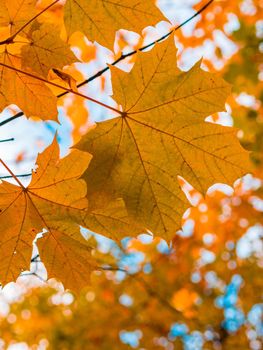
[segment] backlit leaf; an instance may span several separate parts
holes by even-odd
[[[134,69],[128,74],[112,67],[112,74],[114,97],[118,103],[122,105],[124,113],[120,117],[98,123],[96,128],[86,134],[76,147],[89,152],[93,155],[90,167],[83,175],[88,185],[89,197],[92,203],[97,201],[91,197],[100,191],[110,196],[124,198],[129,213],[138,221],[155,233],[169,239],[180,226],[182,214],[189,205],[178,183],[177,177],[182,176],[203,194],[213,183],[220,182],[232,185],[234,180],[246,173],[249,166],[248,157],[236,138],[234,129],[203,121],[205,117],[215,112],[224,110],[225,101],[230,92],[230,86],[216,75],[203,71],[198,63],[188,72],[180,72],[176,66],[176,51],[171,41],[166,41],[147,53],[139,53]]]
[[[35,15],[36,11],[35,4],[36,6],[36,0],[0,0],[0,26],[10,26],[10,33],[13,34],[21,28]]]
[[[85,240],[81,237],[77,223],[81,221],[81,215],[87,211],[86,186],[83,180],[78,179],[89,163],[91,157],[87,153],[75,151],[59,161],[59,149],[56,140],[39,156],[37,162],[38,168],[32,175],[32,181],[27,188],[20,187],[4,182],[0,185],[0,224],[1,228],[0,247],[1,264],[0,273],[0,280],[4,284],[17,278],[21,272],[29,268],[32,251],[32,243],[38,233],[45,229],[44,238],[40,238],[40,255],[47,268],[50,277],[56,276],[65,282],[65,286],[74,289],[81,287],[85,278],[87,282],[91,266],[88,262],[90,258],[90,248],[85,244]]]
[[[87,36],[90,41],[96,41],[105,46],[113,46],[114,41],[115,31],[122,29],[132,30],[138,32],[147,26],[154,25],[163,19],[161,13],[155,5],[154,0],[126,0],[122,1],[116,0],[111,1],[95,0],[90,1],[82,0],[67,0],[65,7],[65,24],[69,35],[73,34],[76,31],[81,31]]]
[[[65,66],[77,61],[77,59],[66,43],[62,41],[59,35],[59,31],[51,24],[43,24],[40,29],[33,32],[30,44],[22,47],[22,67],[29,67],[36,72],[43,76],[47,77],[48,71],[52,68],[62,68]]]
[[[7,53],[0,54],[0,108],[2,109],[10,104],[15,104],[20,108],[21,108],[27,117],[38,117],[44,119],[56,119],[57,111],[56,98],[49,89],[42,81],[23,73],[12,69],[1,66],[1,62],[16,69],[21,69],[20,60],[15,58]]]

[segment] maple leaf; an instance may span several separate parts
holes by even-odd
[[[59,149],[55,138],[53,143],[42,153],[37,158],[38,169],[32,173],[32,179],[30,185],[26,188],[5,182],[0,185],[0,224],[2,229],[0,241],[0,253],[1,257],[0,280],[4,284],[15,279],[22,271],[29,268],[30,259],[32,251],[32,243],[37,233],[46,230],[43,236],[37,240],[37,244],[41,258],[47,269],[49,277],[55,277],[61,280],[65,286],[73,290],[78,290],[86,285],[89,280],[89,275],[96,265],[95,261],[91,255],[91,248],[80,234],[79,229],[79,224],[85,226],[94,231],[119,240],[131,233],[135,235],[142,232],[142,226],[134,225],[129,218],[123,201],[119,199],[99,209],[92,211],[88,211],[88,202],[86,198],[86,185],[84,180],[78,179],[88,166],[91,156],[85,152],[75,150],[66,157],[59,161]]]
[[[22,46],[22,67],[29,67],[36,72],[46,77],[48,73],[51,68],[62,68],[65,66],[77,61],[77,59],[73,53],[70,48],[59,36],[59,32],[54,25],[48,24],[43,24],[40,28],[32,33],[31,41],[29,45]]]
[[[230,87],[226,82],[216,75],[203,71],[198,63],[188,72],[180,72],[175,65],[176,51],[173,43],[168,40],[147,53],[138,53],[137,61],[133,70],[128,74],[112,67],[113,97],[123,108],[120,117],[98,123],[96,127],[85,135],[75,148],[89,152],[94,156],[84,176],[88,186],[88,194],[91,205],[96,205],[96,193],[103,192],[112,197],[122,197],[131,216],[155,233],[169,239],[180,226],[182,214],[189,205],[177,181],[177,176],[182,176],[203,194],[213,183],[220,182],[232,185],[233,181],[247,172],[249,165],[247,152],[243,150],[235,136],[237,130],[203,121],[205,117],[215,112],[224,110],[225,101],[230,92]]]
[[[38,240],[37,244],[40,256],[47,270],[49,278],[55,277],[61,281],[65,287],[77,292],[89,284],[91,272],[97,267],[91,253],[92,249],[80,234],[79,227],[69,227],[68,223],[63,218],[59,218],[56,222],[57,228],[52,229],[52,234],[44,234],[44,237]]]
[[[65,11],[64,19],[66,28],[69,35],[70,35],[77,31],[81,31],[87,36],[90,41],[98,41],[101,45],[108,46],[108,45],[113,46],[115,34],[116,31],[120,29],[125,29],[139,32],[147,26],[154,25],[163,19],[161,12],[159,10],[154,4],[154,0],[146,0],[142,1],[134,0],[127,0],[121,1],[115,0],[111,1],[95,0],[91,1],[81,0],[67,0],[64,11]]]
[[[10,26],[10,31],[11,35],[13,34],[21,28],[35,15],[36,11],[35,4],[36,6],[36,0],[0,0],[0,26]]]
[[[11,104],[15,104],[29,117],[39,117],[43,119],[56,119],[57,115],[57,109],[56,98],[49,89],[42,81],[16,70],[21,68],[21,64],[20,59],[13,56],[6,52],[0,55],[0,108],[2,109]],[[9,65],[12,69],[2,66],[1,63]]]
[[[144,227],[138,223],[134,222],[128,215],[124,201],[120,197],[116,200],[112,201],[105,206],[99,204],[99,208],[96,208],[83,215],[83,224],[89,229],[97,233],[105,235],[109,238],[119,242],[123,238],[131,235],[135,236],[146,231]],[[105,199],[105,203],[107,203],[107,199]],[[98,201],[98,196],[96,198]]]
[[[91,267],[91,260],[90,249],[79,233],[79,227],[77,223],[81,221],[81,215],[87,211],[86,186],[84,181],[79,178],[87,166],[90,160],[90,155],[79,151],[75,151],[59,161],[59,149],[55,138],[53,143],[42,153],[38,157],[38,170],[32,174],[32,181],[28,187],[18,186],[5,182],[0,185],[0,224],[1,228],[0,247],[1,264],[0,271],[0,279],[3,284],[13,280],[24,270],[29,268],[32,251],[32,243],[38,233],[44,229],[48,231],[37,243],[42,261],[45,263],[50,277],[55,276],[63,281],[66,287],[73,289],[81,287],[83,283],[87,284],[87,280]]]

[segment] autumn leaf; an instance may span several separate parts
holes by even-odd
[[[91,157],[85,152],[75,150],[66,157],[59,161],[59,149],[55,138],[53,143],[42,153],[37,158],[38,169],[32,173],[32,179],[30,185],[26,188],[5,182],[0,185],[0,223],[2,230],[0,245],[1,265],[0,272],[0,281],[4,284],[16,278],[20,272],[29,268],[30,259],[32,251],[32,243],[38,233],[44,230],[43,236],[37,240],[40,256],[47,269],[49,278],[55,277],[61,280],[65,286],[73,290],[79,290],[89,283],[89,274],[97,264],[91,255],[91,248],[80,234],[79,229],[79,224],[87,227],[91,230],[115,239],[119,240],[131,233],[135,235],[143,232],[142,227],[133,224],[128,216],[124,203],[121,199],[115,201],[97,210],[88,211],[88,202],[86,198],[86,183],[79,178],[87,167]]]
[[[85,1],[87,0],[67,0],[65,7],[65,14],[64,16],[65,24],[68,34],[70,35],[77,31],[81,31],[87,36],[90,41],[96,41],[102,45],[112,47],[114,42],[115,32],[120,29],[125,29],[139,32],[147,26],[154,25],[163,19],[161,13],[155,5],[153,0],[146,0],[142,1],[132,0],[119,1],[115,0],[108,2],[101,0]]]
[[[15,33],[20,29],[35,15],[36,11],[36,0],[0,0],[0,26],[10,26],[10,31],[11,35]]]
[[[52,69],[49,74],[49,76],[48,76],[50,80],[57,79],[57,78],[68,86],[72,91],[77,92],[78,92],[76,81],[70,74],[66,73],[63,71],[56,69]]]
[[[99,208],[95,208],[83,216],[83,221],[85,226],[89,229],[97,233],[102,234],[118,242],[125,237],[130,236],[130,235],[135,236],[146,231],[144,227],[138,223],[134,222],[128,215],[124,201],[120,198],[109,203],[105,206],[99,205]],[[104,201],[107,203],[107,200]]]
[[[15,104],[24,111],[27,117],[38,117],[44,119],[56,119],[57,115],[57,109],[56,98],[49,89],[42,81],[16,70],[21,68],[21,63],[19,59],[11,55],[7,52],[0,55],[0,109],[4,108],[10,104]],[[5,64],[14,69],[11,69],[6,67],[1,64]],[[25,71],[26,74],[31,72]]]
[[[77,61],[77,59],[73,53],[68,45],[60,38],[59,31],[54,25],[48,24],[42,24],[40,29],[33,32],[32,35],[30,44],[23,46],[21,55],[22,59],[22,67],[29,67],[37,73],[38,73],[46,78],[50,69],[55,68],[62,68],[65,66]]]
[[[220,182],[232,185],[234,180],[246,173],[249,166],[247,152],[243,150],[235,136],[236,130],[204,121],[205,117],[215,112],[224,110],[225,101],[230,92],[230,86],[216,75],[203,71],[198,63],[188,72],[180,72],[175,64],[176,52],[173,43],[169,40],[155,47],[151,52],[139,53],[134,69],[128,74],[120,71],[116,68],[111,67],[113,84],[114,98],[123,108],[120,117],[98,123],[96,127],[85,135],[76,146],[78,149],[90,152],[93,156],[89,169],[83,174],[88,186],[88,191],[91,204],[96,202],[96,193],[105,192],[110,196],[124,198],[128,211],[133,218],[155,233],[167,239],[171,238],[180,226],[182,214],[189,205],[177,181],[177,176],[182,176],[203,194],[213,183]]]
[[[60,280],[66,288],[70,289],[73,291],[78,292],[90,282],[90,273],[96,268],[96,264],[91,254],[92,249],[80,234],[79,227],[71,228],[65,220],[59,218],[56,223],[57,227],[52,230],[52,234],[44,234],[43,238],[39,239],[37,244],[39,249],[40,256],[48,272],[48,277],[50,278],[54,277]]]
[[[84,181],[78,178],[87,167],[90,160],[90,155],[79,151],[75,151],[59,161],[59,148],[56,139],[45,151],[39,155],[37,160],[38,168],[32,175],[31,184],[26,188],[5,182],[0,185],[0,224],[1,228],[0,249],[1,262],[0,266],[0,280],[4,284],[17,278],[21,271],[29,269],[33,241],[38,233],[45,229],[44,237],[38,240],[41,259],[46,265],[50,277],[55,276],[63,281],[66,287],[76,289],[87,283],[89,273],[91,269],[91,260],[90,249],[80,234],[78,224],[81,220],[81,214],[87,211],[86,186]]]

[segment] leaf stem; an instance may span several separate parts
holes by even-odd
[[[41,81],[45,83],[56,87],[66,91],[68,93],[72,93],[88,100],[97,104],[113,111],[121,115],[124,113],[122,112],[117,109],[106,104],[91,97],[90,97],[72,89],[70,89],[55,83],[47,80],[41,77],[35,75],[31,73],[24,71],[21,70],[12,66],[10,66],[4,63],[0,63],[0,66],[2,66],[6,68],[20,73],[28,76],[37,80]]]
[[[2,163],[2,164],[9,173],[11,174],[12,178],[14,178],[19,185],[22,189],[26,189],[25,188],[18,178],[17,177],[12,171],[5,163],[0,157],[0,163]]]

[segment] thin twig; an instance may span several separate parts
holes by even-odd
[[[20,276],[20,277],[27,276],[34,276],[41,280],[42,282],[47,283],[47,280],[43,278],[39,275],[38,276],[37,272],[30,272],[26,273],[22,273]]]
[[[40,260],[36,260],[40,257],[39,254],[37,254],[31,259],[31,263],[34,262],[38,262],[36,261],[40,262]]]
[[[0,61],[0,66],[4,67],[11,70],[30,77],[37,80],[41,81],[45,83],[56,87],[66,91],[68,93],[72,93],[90,101],[99,105],[103,107],[111,110],[121,115],[124,112],[119,111],[119,110],[104,103],[93,98],[83,94],[70,88],[68,88],[47,80],[43,78],[17,68],[6,64],[1,62]]]
[[[0,143],[13,141],[16,139],[13,138],[10,138],[6,139],[0,140]]]
[[[173,33],[178,30],[193,19],[203,12],[214,0],[210,0],[198,11],[193,15],[177,26],[170,30],[170,32],[169,32],[158,39],[136,50],[130,52],[126,54],[122,54],[118,59],[108,65],[113,66],[114,66],[118,64],[118,63],[126,58],[131,56],[135,54],[139,51],[143,51],[160,42],[168,37]],[[110,67],[108,66],[98,72],[94,75],[82,82],[77,85],[77,87],[80,87],[92,81],[100,76],[110,69]],[[63,96],[67,93],[65,92],[57,96],[58,98]]]
[[[0,121],[0,126],[2,126],[10,122],[11,121],[12,121],[24,115],[25,114],[21,111],[22,112],[19,112],[13,116],[12,116],[5,120],[1,122]]]
[[[17,174],[19,175],[15,174],[16,177],[28,177],[32,175],[32,173],[27,173],[29,174]],[[5,176],[0,176],[0,180],[2,179],[6,179],[13,178],[13,176],[11,175],[3,175]]]
[[[112,67],[116,65],[121,61],[128,57],[133,55],[139,51],[142,51],[146,49],[163,40],[182,27],[203,12],[214,0],[210,0],[198,11],[193,15],[177,26],[175,27],[169,32],[163,36],[151,43],[137,50],[131,51],[131,52],[124,55],[122,55],[115,61],[111,63]],[[99,71],[95,74],[89,78],[78,84],[77,83],[77,87],[80,87],[86,84],[87,84],[100,76],[109,70],[109,66],[108,66],[103,69]],[[0,127],[24,115],[23,111],[19,112],[13,116],[1,122],[0,123]],[[66,91],[56,96],[59,98],[62,97],[72,91]],[[119,110],[118,113],[120,113]]]

